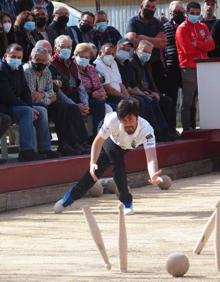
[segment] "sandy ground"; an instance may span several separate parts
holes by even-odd
[[[129,261],[128,273],[119,273],[117,250],[118,242],[118,220],[117,201],[114,195],[105,195],[101,198],[95,199],[84,199],[83,202],[89,202],[102,232],[107,250],[113,267],[109,273],[103,266],[103,262],[89,233],[87,224],[81,210],[68,209],[63,215],[53,215],[52,205],[47,205],[13,211],[0,214],[0,281],[6,282],[35,281],[43,282],[52,281],[66,282],[83,281],[196,281],[220,281],[220,277],[215,266],[214,236],[211,237],[202,254],[198,257],[192,253],[192,249],[204,225],[214,209],[220,194],[220,175],[216,174],[202,176],[174,181],[172,188],[167,192],[148,186],[133,190],[134,199],[135,215],[126,217],[129,250],[128,257]],[[183,252],[189,257],[191,266],[185,278],[173,278],[165,271],[165,262],[168,255],[177,251]]]

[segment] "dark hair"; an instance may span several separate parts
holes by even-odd
[[[34,6],[31,10],[32,14],[36,9],[36,11],[45,10],[43,11],[47,12],[46,8],[42,6]]]
[[[84,11],[83,13],[82,11],[81,18],[82,19],[84,15],[87,15],[93,18],[93,21],[95,18],[94,14],[88,11]]]
[[[13,23],[14,22],[12,16],[8,13],[3,11],[1,12],[0,13],[0,21],[3,25],[3,20],[6,15],[9,19],[10,18],[12,25],[11,30],[7,34],[5,33],[6,38],[7,46],[15,42],[15,37]]]
[[[35,19],[34,15],[29,11],[22,11],[16,18],[15,22],[14,27],[20,30],[23,30],[24,25],[28,17],[31,16]]]
[[[128,98],[126,99],[122,99],[119,103],[117,107],[117,115],[119,119],[120,120],[128,116],[134,114],[132,115],[138,116],[139,108],[139,106],[137,100],[132,98]]]
[[[195,2],[190,2],[187,4],[186,11],[189,12],[190,10],[191,9],[200,9],[201,11],[201,7],[199,3]]]
[[[97,11],[95,15],[105,15],[107,18],[107,13],[103,10],[99,10],[101,11]]]
[[[105,48],[115,48],[115,46],[111,43],[105,43],[105,44],[101,46],[100,50],[101,52],[104,51]]]
[[[6,52],[7,53],[9,54],[10,53],[14,51],[22,51],[23,53],[23,49],[19,44],[15,43],[12,43],[14,44],[11,44],[7,47]]]

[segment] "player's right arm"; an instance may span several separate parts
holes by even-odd
[[[90,173],[94,181],[97,181],[98,179],[95,173],[95,172],[98,168],[97,161],[100,155],[103,145],[105,141],[105,139],[99,134],[97,134],[97,135],[93,142],[91,150],[90,167]]]

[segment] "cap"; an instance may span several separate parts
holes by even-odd
[[[134,46],[131,40],[130,40],[126,38],[121,38],[117,43],[117,45],[125,45],[130,44],[133,48]]]

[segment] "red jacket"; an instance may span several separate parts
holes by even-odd
[[[193,24],[186,19],[177,29],[176,36],[176,43],[178,54],[180,68],[196,68],[196,63],[194,60],[198,58],[208,58],[207,53],[215,48],[215,44],[212,38],[207,26],[205,24],[198,22],[200,23]]]

